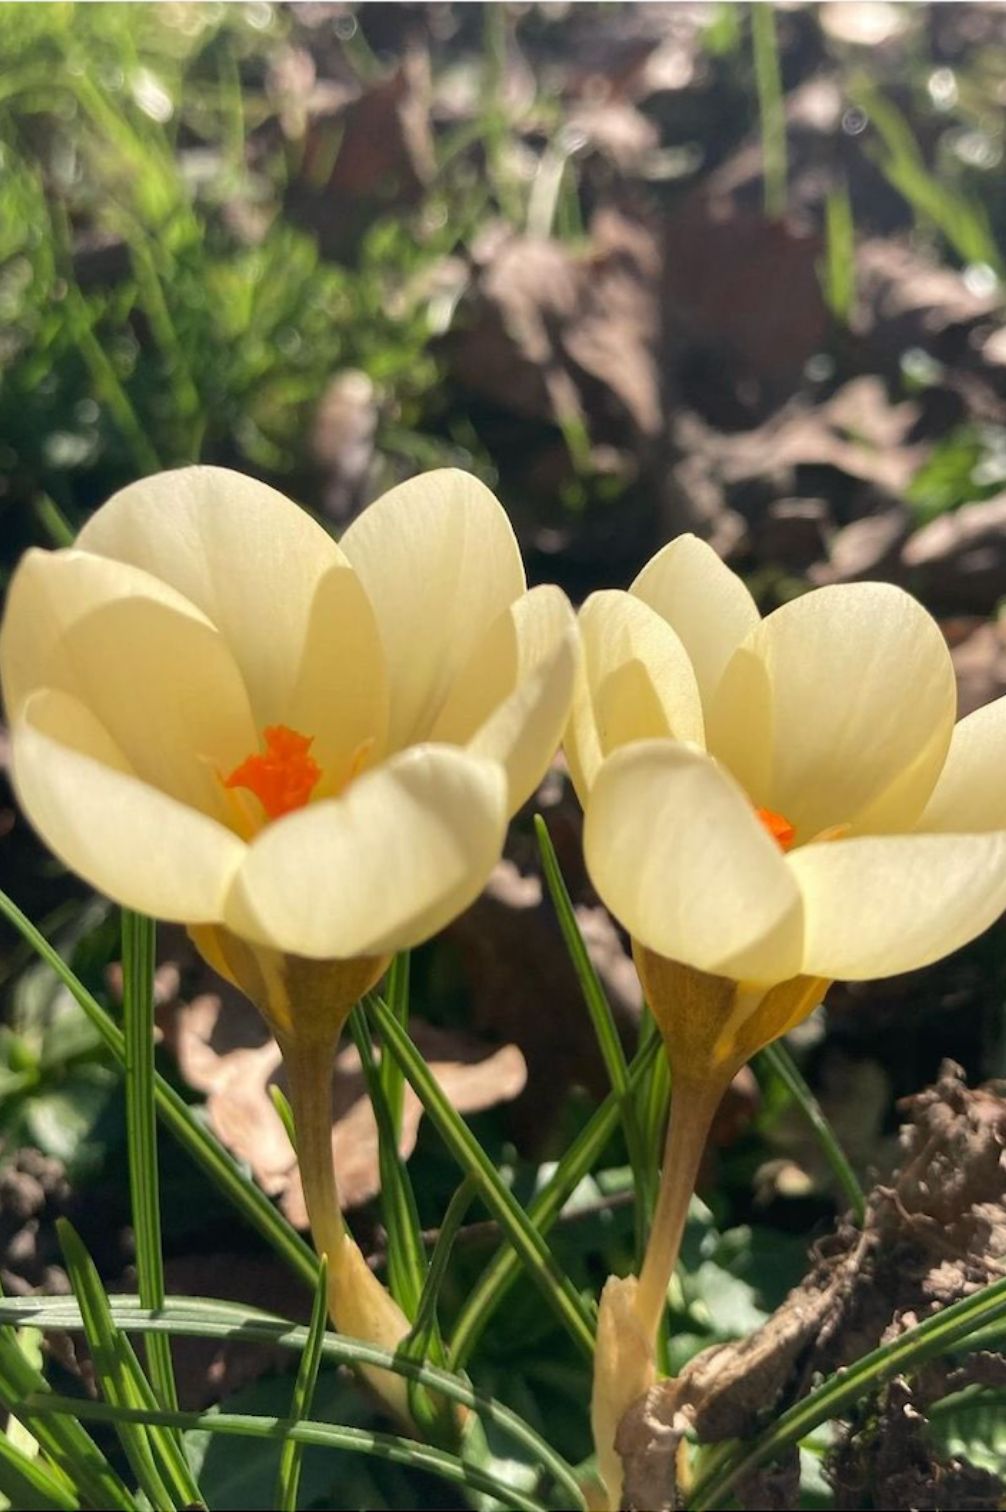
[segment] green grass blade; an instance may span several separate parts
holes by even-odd
[[[82,1320],[96,1375],[107,1402],[113,1406],[153,1410],[161,1406],[127,1337],[116,1326],[97,1269],[72,1226],[64,1218],[57,1221],[57,1230],[71,1283],[81,1309]],[[123,1447],[141,1487],[155,1508],[200,1505],[202,1497],[177,1435],[168,1428],[155,1426],[148,1431],[125,1429],[120,1435]]]
[[[546,885],[557,916],[564,943],[578,980],[613,1090],[620,1100],[621,1120],[637,1191],[642,1199],[637,1205],[637,1258],[641,1259],[646,1229],[646,1211],[649,1204],[648,1168],[635,1098],[629,1095],[627,1062],[609,1002],[582,935],[547,827],[541,815],[535,815],[534,822]]]
[[[50,1390],[45,1378],[23,1354],[12,1328],[0,1327],[0,1400],[15,1419],[30,1429],[46,1456],[70,1481],[86,1507],[98,1509],[113,1509],[117,1512],[135,1512],[135,1502],[98,1447],[80,1424],[64,1417],[47,1420],[30,1419],[22,1410],[26,1398],[38,1398]]]
[[[620,1119],[620,1100],[613,1091],[597,1108],[557,1165],[551,1177],[531,1201],[526,1215],[541,1235],[547,1234],[575,1189],[595,1165],[615,1132]],[[485,1268],[477,1284],[464,1303],[455,1321],[449,1348],[449,1366],[461,1369],[470,1357],[490,1320],[521,1273],[521,1258],[510,1246],[502,1246],[494,1258]],[[640,1096],[658,1052],[659,1038],[643,1046],[635,1057],[629,1072],[629,1095]]]
[[[762,1050],[757,1059],[769,1068],[782,1082],[799,1107],[815,1136],[839,1186],[850,1206],[857,1224],[862,1227],[866,1212],[866,1198],[853,1169],[818,1101],[804,1079],[791,1054],[782,1042],[776,1042]]]
[[[780,219],[786,214],[788,199],[788,163],[785,110],[773,3],[755,3],[750,6],[754,66],[758,100],[762,153],[765,215],[771,219]]]
[[[414,1470],[420,1470],[496,1498],[504,1506],[522,1512],[548,1512],[542,1504],[475,1465],[445,1451],[400,1436],[317,1422],[297,1422],[261,1416],[228,1414],[212,1410],[200,1413],[168,1412],[158,1409],[140,1409],[52,1396],[30,1403],[46,1413],[59,1412],[73,1413],[85,1420],[113,1423],[121,1434],[126,1427],[145,1425],[169,1426],[188,1432],[203,1432],[259,1438],[288,1438],[297,1443],[352,1451],[391,1461]]]
[[[75,1232],[65,1218],[57,1221],[57,1228],[71,1285],[79,1303],[86,1337],[98,1383],[107,1402],[112,1406],[129,1407],[142,1405],[143,1399],[136,1378],[140,1373],[132,1347],[112,1322],[103,1288],[94,1265]],[[173,1497],[162,1475],[153,1446],[153,1432],[124,1420],[116,1425],[122,1447],[142,1492],[156,1509],[171,1509],[184,1504],[184,1498]]]
[[[168,1082],[155,1073],[154,1092],[158,1118],[224,1196],[303,1281],[314,1290],[318,1262],[312,1250],[216,1140],[199,1123],[188,1106]],[[40,958],[54,970],[100,1034],[104,1044],[120,1066],[125,1067],[125,1041],[123,1033],[52,946],[5,893],[0,890],[0,913],[4,914]]]
[[[387,977],[385,998],[390,1009],[403,1029],[407,1032],[410,1013],[410,953],[406,951],[398,954],[393,961]],[[395,1134],[396,1146],[401,1132],[405,1079],[400,1067],[392,1056],[383,1056],[380,1066],[380,1074],[386,1102]]]
[[[164,1304],[164,1283],[154,1091],[154,1015],[153,982],[156,946],[156,927],[153,920],[123,909],[122,924],[123,1014],[126,1064],[125,1077],[127,1141],[131,1205],[135,1240],[138,1290],[145,1306],[154,1309]],[[158,1337],[149,1341],[148,1363],[152,1385],[161,1405],[172,1409],[178,1406],[169,1340]]]
[[[493,1214],[531,1276],[571,1336],[588,1357],[593,1357],[594,1325],[590,1311],[565,1275],[561,1272],[540,1233],[503,1182],[491,1162],[440,1087],[422,1057],[378,994],[370,993],[365,1001],[379,1028],[385,1051],[394,1055],[449,1150],[465,1173],[471,1175],[478,1187],[480,1197]]]
[[[852,207],[847,185],[831,189],[827,197],[825,209],[825,255],[820,274],[825,301],[834,319],[847,325],[853,313],[856,297],[855,235]]]
[[[299,1363],[291,1404],[290,1419],[294,1424],[309,1418],[321,1360],[327,1317],[327,1260],[323,1258],[319,1267],[318,1280],[306,1344]],[[298,1491],[303,1457],[303,1443],[288,1436],[284,1441],[280,1454],[274,1503],[279,1512],[296,1512]]]
[[[322,1342],[322,1357],[334,1365],[368,1366],[390,1370],[464,1406],[526,1449],[567,1490],[571,1507],[584,1507],[573,1468],[512,1409],[474,1389],[467,1379],[423,1362],[411,1360],[400,1352],[393,1355],[373,1345],[327,1332]],[[137,1296],[119,1296],[108,1299],[114,1323],[125,1332],[146,1334],[160,1332],[209,1339],[258,1343],[302,1353],[307,1343],[308,1329],[259,1310],[201,1298],[172,1297],[157,1314],[141,1308]],[[0,1300],[0,1323],[73,1331],[83,1328],[79,1305],[72,1297],[34,1297]]]
[[[444,1353],[438,1317],[438,1303],[456,1236],[477,1191],[476,1185],[471,1176],[466,1176],[448,1204],[429,1263],[425,1284],[417,1307],[413,1329],[400,1347],[409,1358],[420,1360],[431,1358],[442,1364]],[[442,1426],[450,1430],[451,1422],[444,1424],[443,1399],[438,1397],[434,1402],[415,1382],[409,1382],[409,1404],[413,1417],[423,1430],[429,1429],[429,1436],[435,1435]]]
[[[80,1500],[36,1460],[31,1459],[0,1433],[0,1491],[8,1500],[10,1506],[20,1512],[74,1512],[81,1506]]]
[[[705,1512],[723,1506],[738,1478],[754,1470],[804,1438],[819,1425],[840,1415],[848,1406],[897,1375],[911,1371],[930,1358],[947,1352],[976,1330],[1006,1315],[1006,1277],[946,1308],[827,1378],[821,1385],[787,1410],[751,1441],[728,1444],[710,1454],[702,1473],[697,1477],[687,1504],[691,1512]]]
[[[427,1264],[415,1199],[410,1179],[400,1155],[366,1017],[359,1004],[350,1013],[349,1028],[361,1060],[378,1129],[382,1216],[388,1239],[388,1277],[391,1293],[411,1322],[414,1318],[426,1280]],[[389,1060],[394,1057],[386,1055],[382,1059]]]

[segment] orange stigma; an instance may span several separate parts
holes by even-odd
[[[264,728],[266,753],[249,755],[223,782],[228,789],[246,788],[256,796],[270,819],[275,819],[303,806],[307,803],[322,774],[321,769],[308,752],[314,739],[282,725],[277,725]]]
[[[767,808],[759,807],[756,811],[757,817],[771,836],[785,853],[790,849],[795,839],[796,831],[794,826],[782,815]]]

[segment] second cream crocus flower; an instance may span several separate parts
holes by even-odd
[[[629,932],[647,1000],[663,1034],[672,1070],[673,1106],[662,1188],[640,1281],[610,1282],[609,1308],[631,1306],[650,1347],[655,1339],[710,1118],[730,1077],[752,1054],[799,1022],[820,1002],[830,981],[880,978],[934,962],[979,934],[1006,908],[1006,699],[956,722],[955,677],[938,625],[912,597],[896,587],[875,583],[822,587],[761,618],[745,586],[704,543],[686,535],[663,548],[626,592],[595,593],[581,609],[584,661],[565,747],[585,815],[586,865],[600,896]],[[595,1406],[599,1451],[617,1491],[618,1469],[610,1454],[627,1372],[623,1363]],[[639,1358],[637,1376],[644,1384],[653,1363]]]
[[[527,591],[519,549],[505,513],[488,489],[465,473],[445,469],[402,484],[370,506],[336,544],[310,516],[273,489],[232,471],[202,466],[161,474],[124,489],[93,515],[70,550],[28,552],[12,579],[0,641],[0,672],[11,731],[13,784],[27,817],[64,863],[121,905],[186,926],[207,959],[258,1003],[281,1042],[289,1075],[309,1211],[317,1244],[329,1252],[333,1317],[339,1328],[393,1348],[408,1326],[364,1264],[342,1225],[331,1169],[329,1087],[334,1046],[352,1003],[380,977],[393,953],[429,938],[475,899],[500,854],[508,818],[533,791],[555,749],[567,716],[578,652],[576,625],[565,596],[550,586]]]

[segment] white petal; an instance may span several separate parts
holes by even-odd
[[[381,955],[422,942],[462,911],[477,895],[500,854],[505,830],[507,785],[502,767],[449,746],[416,746],[357,779],[341,797],[314,803],[266,827],[254,841],[228,901],[225,920],[234,932],[257,943],[313,958]]]
[[[475,645],[499,614],[525,591],[525,578],[517,543],[505,511],[485,485],[461,471],[444,468],[407,481],[371,504],[346,532],[340,545],[360,576],[377,617],[386,655],[391,690],[390,749],[397,749],[428,736],[453,683]]]
[[[577,683],[565,745],[573,779],[583,803],[602,759],[620,746],[633,741],[670,735],[677,739],[702,744],[704,736],[701,704],[694,672],[684,646],[664,619],[640,600],[623,591],[609,590],[592,594],[580,610],[579,621],[583,645],[583,665]]]
[[[86,524],[77,540],[80,548],[142,568],[170,584],[200,609],[222,633],[234,654],[248,690],[257,726],[284,721],[291,685],[302,659],[315,590],[327,571],[344,560],[337,545],[310,515],[275,490],[251,478],[223,468],[199,466],[165,472],[133,484],[113,496]]]
[[[946,762],[927,805],[917,825],[919,832],[937,831],[962,833],[1006,829],[1006,698],[1001,698],[970,714],[955,726]]]
[[[752,596],[739,576],[729,569],[710,545],[691,534],[683,534],[661,549],[644,567],[628,591],[652,607],[675,630],[691,660],[706,712],[723,671],[735,650],[761,620]]]
[[[821,830],[846,823],[860,832],[910,829],[924,806],[944,760],[953,724],[956,699],[953,667],[937,623],[912,597],[892,585],[866,583],[824,587],[793,601],[771,614],[735,653],[720,682],[707,726],[708,748],[732,770],[756,804],[780,812],[796,827],[798,843],[809,841]]]
[[[975,835],[924,834],[853,838],[807,846],[791,853],[787,861],[803,893],[805,918],[804,974],[825,978],[864,980],[892,975],[930,964],[975,938],[1006,909],[1006,832]]]
[[[226,894],[246,848],[228,829],[132,776],[123,753],[86,707],[63,692],[41,690],[30,696],[12,730],[12,773],[17,798],[31,823],[58,857],[93,886],[124,906],[170,921],[192,923],[219,920]]]
[[[257,738],[243,682],[220,632],[185,598],[144,571],[77,550],[52,553],[32,552],[23,559],[13,582],[0,645],[0,660],[11,711],[15,716],[32,689],[44,686],[61,689],[84,703],[119,745],[137,776],[186,803],[223,819],[229,811],[220,778],[257,744]]]
[[[606,760],[597,773],[585,811],[584,848],[589,875],[604,903],[638,942],[661,955],[711,973],[766,983],[785,980],[799,969],[801,942],[800,895],[782,855],[731,778],[705,755],[666,739],[625,746]]]
[[[509,811],[513,814],[535,790],[558,747],[569,712],[579,653],[579,637],[575,617],[563,592],[552,586],[541,586],[520,597],[503,611],[479,642],[452,687],[430,738],[466,746],[475,753],[504,763],[510,784]]]

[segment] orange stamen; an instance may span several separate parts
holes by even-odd
[[[784,852],[790,849],[795,839],[796,831],[794,826],[782,815],[767,808],[760,807],[756,809],[757,816],[768,832]]]
[[[249,755],[224,781],[226,788],[246,788],[256,796],[270,819],[275,819],[303,806],[307,803],[322,774],[321,768],[308,752],[314,739],[282,725],[265,727],[264,736],[267,749],[265,753]]]

